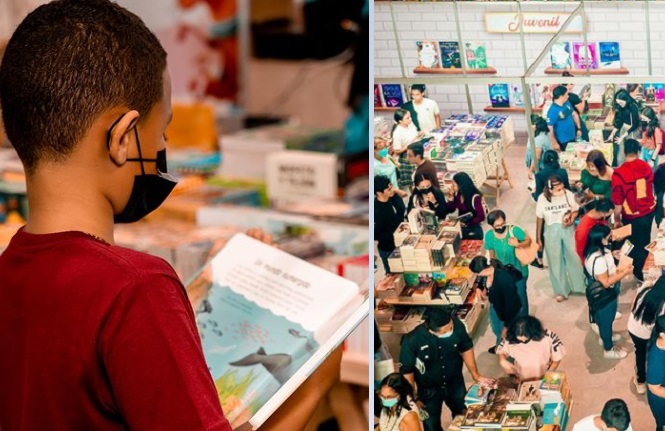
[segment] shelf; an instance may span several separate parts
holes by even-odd
[[[628,75],[630,71],[626,68],[622,67],[617,69],[593,69],[589,70],[589,75]],[[552,75],[561,75],[565,71],[569,72],[576,77],[586,75],[587,69],[555,69],[551,67],[545,68],[545,74]]]
[[[374,107],[374,111],[379,112],[390,112],[395,111],[400,108],[396,107]]]
[[[484,108],[484,112],[503,112],[522,113],[526,113],[525,108],[517,107],[496,107],[488,106]],[[543,108],[533,108],[532,111],[535,112],[542,112]]]
[[[436,74],[459,75],[464,75],[463,69],[459,69],[457,68],[453,69],[437,68],[427,68],[419,66],[412,71],[417,74]],[[495,68],[489,67],[484,69],[466,69],[466,75],[495,75],[497,72]]]
[[[390,305],[413,306],[445,306],[456,307],[464,304],[463,303],[457,304],[442,300],[413,300],[405,301],[407,300],[402,300],[398,297],[394,297],[390,298],[382,298],[382,301]]]

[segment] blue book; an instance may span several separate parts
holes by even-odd
[[[621,67],[620,53],[619,42],[598,42],[599,48],[600,69],[613,69]]]
[[[442,67],[448,69],[462,68],[460,52],[459,43],[455,41],[441,41],[439,43],[441,58]]]
[[[509,88],[508,84],[488,84],[491,104],[492,107],[509,107],[510,105]]]
[[[381,84],[381,88],[385,104],[386,107],[390,107],[395,108],[401,106],[405,101],[405,94],[403,88],[401,84]]]

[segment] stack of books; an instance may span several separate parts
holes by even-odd
[[[456,304],[460,305],[464,303],[466,298],[469,291],[469,282],[472,281],[467,278],[455,278],[450,280],[444,292],[444,293],[448,300],[451,304]]]
[[[416,327],[422,323],[425,319],[426,307],[413,307],[408,313],[403,321],[403,328],[405,332],[409,332],[413,331]]]
[[[396,247],[400,247],[405,239],[412,233],[410,230],[410,226],[408,222],[402,222],[395,231],[393,235],[395,244]]]
[[[376,283],[375,290],[375,298],[379,299],[394,298],[398,296],[398,293],[402,291],[404,287],[404,278],[399,274],[390,274],[382,279]]]
[[[430,302],[434,299],[437,289],[435,283],[431,280],[426,282],[421,282],[417,284],[407,284],[400,294],[399,297],[400,302],[418,302],[416,303]]]
[[[401,249],[397,247],[390,255],[388,258],[388,262],[390,269],[391,273],[400,273],[404,272],[404,267],[402,262]]]
[[[399,249],[401,254],[402,262],[405,271],[409,271],[416,266],[415,248],[419,240],[420,236],[418,235],[409,235],[403,242]]]

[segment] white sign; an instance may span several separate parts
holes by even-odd
[[[286,150],[281,152],[270,154],[267,158],[267,191],[270,199],[289,199],[293,201],[316,198],[321,199],[335,199],[337,195],[337,156],[334,154],[303,151]]]
[[[524,33],[555,33],[559,31],[564,23],[570,15],[569,13],[559,13],[555,12],[551,13],[544,12],[538,13],[522,12],[522,23]],[[507,13],[485,13],[485,27],[487,33],[520,33],[520,28],[519,13],[509,12]],[[582,16],[576,16],[564,32],[567,33],[582,33]]]

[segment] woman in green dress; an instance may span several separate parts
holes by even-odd
[[[588,155],[586,160],[587,164],[587,168],[582,171],[580,182],[577,185],[585,190],[585,196],[589,199],[611,199],[611,181],[613,170],[610,165],[606,160],[602,152],[598,150],[592,150]]]

